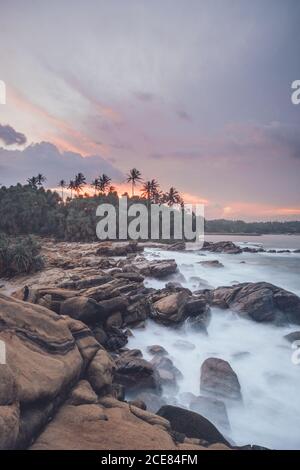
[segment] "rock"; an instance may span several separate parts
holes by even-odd
[[[13,404],[6,406],[0,406],[0,449],[5,450],[14,449],[16,445],[17,439],[19,432],[19,419],[20,413],[18,404]]]
[[[75,340],[76,345],[78,348],[83,360],[83,368],[87,365],[95,355],[96,353],[101,347],[89,328],[82,322],[73,319],[69,317],[65,317],[65,321]]]
[[[174,406],[166,405],[159,410],[157,414],[163,417],[169,421],[173,430],[185,434],[186,437],[191,438],[203,439],[210,444],[219,443],[230,445],[215,426],[202,416],[192,411]]]
[[[140,283],[144,281],[144,277],[140,274],[133,272],[122,272],[120,273],[116,273],[114,276],[114,278],[119,279],[124,279],[128,281],[136,282]]]
[[[122,315],[120,312],[116,312],[112,314],[111,314],[106,321],[106,328],[109,329],[113,327],[120,328],[121,328],[123,323]]]
[[[103,346],[105,346],[106,342],[108,338],[107,334],[106,333],[103,328],[102,328],[98,326],[93,329],[93,333],[96,340]]]
[[[201,367],[201,372],[200,387],[202,392],[221,398],[233,400],[242,400],[241,389],[238,378],[228,362],[218,358],[208,358],[203,363]]]
[[[123,270],[126,272],[131,272],[133,269],[144,276],[157,278],[161,279],[169,276],[177,271],[177,265],[174,259],[164,260],[155,260],[149,261],[144,258],[133,261],[128,265],[124,265]]]
[[[225,266],[218,260],[209,260],[205,261],[201,261],[197,263],[200,264],[204,266],[205,267],[215,267],[220,268]]]
[[[159,355],[155,355],[151,361],[151,362],[155,367],[159,374],[161,384],[166,386],[173,387],[177,387],[177,379],[183,378],[182,374],[179,369],[175,367],[171,359],[167,357]]]
[[[17,401],[18,393],[16,381],[13,373],[10,368],[7,364],[0,364],[0,406],[7,405],[11,405]]]
[[[278,324],[285,322],[300,324],[300,298],[294,294],[281,288],[265,282],[258,282],[256,283],[246,283],[235,285],[231,287],[222,287],[215,289],[212,293],[212,304],[221,308],[229,308],[235,312],[242,316],[247,316],[256,321],[261,322],[272,322]]]
[[[147,410],[147,406],[146,405],[143,401],[139,399],[134,399],[136,400],[128,401],[129,405],[134,406],[143,410]]]
[[[152,306],[151,317],[155,320],[161,323],[166,324],[178,323],[183,322],[186,317],[185,311],[185,307],[187,303],[189,296],[186,291],[181,291],[166,296],[159,300],[155,302]]]
[[[97,403],[98,398],[88,381],[84,380],[81,380],[72,391],[68,400],[69,405],[74,405],[76,406],[84,404],[90,404]]]
[[[136,242],[103,242],[99,244],[99,247],[96,252],[96,255],[107,256],[127,256],[127,254],[140,252],[143,251],[143,247],[137,244],[139,243]]]
[[[230,241],[221,241],[216,243],[210,242],[204,242],[204,244],[202,250],[217,253],[219,253],[238,254],[242,252],[242,249]]]
[[[188,341],[184,340],[177,340],[176,343],[173,344],[174,348],[175,346],[176,348],[184,351],[185,350],[194,350],[196,346]]]
[[[0,406],[0,428],[4,425],[4,430],[0,429],[0,448],[26,447],[32,438],[46,423],[50,416],[64,399],[78,380],[83,369],[85,361],[77,345],[78,338],[71,331],[69,323],[74,321],[69,318],[58,315],[52,311],[38,305],[17,300],[0,294],[0,340],[4,341],[6,345],[7,366],[0,366],[3,376],[1,381],[0,392],[2,402],[12,404]]]
[[[161,397],[161,396],[151,392],[140,392],[136,397],[137,400],[139,400],[143,401],[146,405],[147,410],[153,413],[156,413],[162,406],[167,404],[165,399]]]
[[[74,406],[66,405],[62,407],[53,419],[31,447],[30,450],[108,450],[174,450],[179,449],[172,439],[167,429],[168,423],[165,419],[116,400],[111,400],[109,407],[103,408],[97,404]],[[196,449],[202,449],[198,445]]]
[[[160,382],[159,375],[152,364],[145,360],[141,358],[137,357],[131,357],[124,355],[126,356],[119,357],[116,362],[115,382],[120,384],[124,386],[126,390],[145,390],[149,389],[160,390]]]
[[[97,276],[85,277],[84,279],[65,281],[58,285],[58,287],[66,289],[75,289],[75,290],[91,288],[92,287],[103,285],[112,280],[112,277],[108,275],[99,275],[101,276]]]
[[[151,345],[153,346],[148,346],[147,349],[148,352],[153,355],[168,355],[168,352],[162,346],[158,345]]]
[[[107,318],[108,318],[110,314],[117,312],[123,312],[128,306],[128,300],[123,296],[118,296],[111,299],[105,300],[98,302],[98,305],[102,308],[103,312],[103,315]]]
[[[60,307],[60,315],[67,315],[74,319],[79,320],[87,324],[92,324],[98,322],[105,321],[106,318],[104,309],[94,300],[90,298],[83,296],[77,296],[63,301]]]
[[[125,325],[135,326],[136,324],[145,320],[149,317],[150,311],[149,303],[148,302],[143,295],[143,298],[138,300],[127,307],[126,311],[123,314],[123,320]]]
[[[290,333],[284,336],[284,337],[288,342],[293,343],[295,341],[300,341],[300,331],[296,331],[291,333]]]
[[[209,420],[217,426],[224,430],[229,430],[230,426],[227,411],[224,402],[214,398],[202,396],[192,398],[190,405],[190,409],[203,416]]]
[[[5,340],[7,352],[7,362],[17,381],[19,391],[18,395],[21,402],[26,403],[53,398],[80,375],[82,363],[82,358],[67,324],[55,313],[40,306],[15,300],[0,294],[0,322],[1,328],[0,339]]]
[[[110,388],[112,384],[114,370],[115,368],[115,363],[109,355],[105,350],[99,350],[90,364],[87,371],[87,377],[94,390],[98,394],[102,394]]]
[[[122,348],[127,344],[128,340],[126,333],[125,333],[121,330],[120,329],[115,327],[111,327],[109,331],[107,331],[107,339],[105,343],[105,347],[110,351],[117,351]]]

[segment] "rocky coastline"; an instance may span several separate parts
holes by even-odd
[[[243,394],[238,377],[228,361],[212,356],[197,367],[199,375],[199,396],[187,396],[186,409],[167,402],[162,394],[162,388],[176,389],[182,374],[161,344],[148,345],[152,360],[146,360],[140,349],[128,349],[128,340],[137,329],[146,328],[148,318],[167,328],[177,328],[186,323],[200,335],[206,335],[211,316],[211,308],[229,309],[249,321],[277,326],[289,323],[300,325],[300,297],[268,282],[244,283],[213,289],[200,289],[192,291],[168,278],[179,270],[171,251],[185,251],[185,245],[180,243],[170,246],[155,244],[156,248],[170,251],[170,259],[147,259],[143,252],[144,248],[155,245],[133,243],[57,243],[52,240],[43,240],[42,249],[45,265],[43,271],[7,281],[0,291],[0,340],[5,343],[7,363],[0,366],[0,449],[176,449],[181,450],[234,449],[237,445],[228,437],[230,429],[227,408],[232,402],[243,403]],[[214,253],[238,254],[242,251],[261,252],[261,248],[241,248],[231,242],[205,243],[202,250]],[[145,277],[167,281],[163,289],[148,288],[144,283]],[[207,410],[214,416],[214,424],[208,419]],[[220,268],[217,262],[207,267]],[[177,347],[189,347],[183,343]]]

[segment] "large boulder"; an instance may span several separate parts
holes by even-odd
[[[199,445],[177,445],[172,438],[168,429],[169,423],[164,419],[133,406],[112,399],[105,402],[105,407],[98,404],[74,406],[68,405],[63,406],[51,422],[37,439],[30,449],[35,450],[152,450],[182,450],[186,449],[201,450]]]
[[[136,260],[135,260],[130,263],[124,265],[123,268],[124,271],[132,272],[132,270],[136,271],[144,276],[157,278],[161,279],[169,276],[177,271],[177,264],[174,259],[160,260],[152,260],[150,261],[142,257]]]
[[[201,367],[200,389],[204,393],[225,399],[232,400],[242,400],[240,383],[236,374],[233,370],[228,362],[218,358],[211,357],[204,361]]]
[[[87,324],[92,324],[98,322],[104,322],[107,317],[106,313],[103,307],[99,305],[96,301],[90,298],[83,296],[76,296],[66,300],[61,304],[60,309],[60,314],[69,316],[74,319],[79,320]]]
[[[32,438],[46,423],[49,417],[64,399],[68,392],[77,382],[82,372],[84,365],[84,359],[71,332],[66,319],[43,307],[11,298],[0,294],[0,340],[5,342],[6,350],[7,365],[0,365],[0,448],[12,448],[18,446],[25,447]]]
[[[248,317],[258,322],[272,322],[280,324],[283,322],[288,322],[300,324],[300,298],[294,294],[281,288],[265,282],[258,282],[256,283],[244,283],[228,287],[222,287],[215,289],[212,293],[211,303],[221,308],[229,308],[240,315]]]
[[[179,323],[183,321],[186,317],[186,312],[185,308],[189,298],[189,294],[184,290],[172,293],[168,295],[153,303],[152,308],[151,315],[153,319],[161,323],[166,324]]]
[[[228,443],[224,437],[212,423],[202,416],[192,411],[178,407],[169,405],[164,405],[157,413],[158,415],[163,417],[169,421],[173,430],[177,432],[182,433],[187,437],[201,439],[206,441],[210,444],[221,443],[228,445]]]

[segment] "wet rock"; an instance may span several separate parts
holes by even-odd
[[[177,384],[177,380],[183,378],[182,374],[177,367],[175,367],[171,359],[165,356],[155,355],[151,361],[151,362],[155,367],[159,374],[160,380],[162,385],[168,386],[176,389]]]
[[[242,249],[230,241],[221,241],[216,243],[210,242],[204,242],[204,244],[202,250],[217,253],[238,254],[242,252]]]
[[[110,351],[116,351],[122,348],[127,344],[128,340],[126,333],[125,333],[121,330],[120,329],[115,327],[111,327],[109,331],[107,331],[107,338],[105,344],[106,349]]]
[[[190,409],[210,420],[212,422],[219,428],[229,430],[230,426],[226,407],[224,403],[220,400],[214,398],[202,396],[198,396],[191,399],[190,405]]]
[[[200,388],[202,392],[213,396],[231,400],[242,400],[240,383],[236,374],[233,370],[228,362],[218,358],[208,358],[203,363],[201,367],[201,371]]]
[[[220,268],[225,266],[218,260],[209,260],[205,261],[202,261],[198,263],[205,267],[213,267]]]
[[[155,413],[163,406],[167,404],[165,399],[159,395],[151,392],[140,392],[136,397],[136,399],[143,401],[146,405],[148,411]]]
[[[129,271],[129,273],[133,269],[144,276],[157,278],[161,279],[169,276],[177,271],[177,265],[174,259],[166,260],[155,260],[149,261],[144,258],[132,262],[130,265],[126,265],[125,264],[123,268],[125,272]]]
[[[295,341],[300,341],[300,331],[296,331],[291,333],[290,333],[284,336],[284,337],[288,342],[293,343]]]
[[[160,383],[159,374],[151,363],[141,358],[137,357],[124,356],[117,359],[116,363],[115,382],[120,384],[124,386],[126,390],[138,390],[149,389],[160,390]]]
[[[265,282],[259,282],[257,283],[246,283],[235,285],[231,287],[222,287],[215,289],[212,293],[212,304],[221,308],[229,308],[236,312],[242,316],[247,316],[256,321],[261,322],[272,322],[278,324],[285,322],[300,324],[300,298],[294,294],[281,288]]]
[[[187,292],[181,291],[168,295],[157,301],[152,305],[151,315],[153,319],[161,323],[166,324],[178,323],[183,322],[186,317],[185,308],[188,301],[189,296]]]
[[[152,346],[148,346],[147,349],[148,352],[153,355],[168,355],[168,351],[167,353],[166,349],[159,345],[150,345]]]
[[[224,437],[212,423],[202,416],[192,411],[177,407],[168,405],[165,405],[156,413],[169,421],[173,430],[177,432],[183,433],[186,437],[191,438],[203,439],[211,444],[216,443],[222,443],[229,446],[229,444]]]

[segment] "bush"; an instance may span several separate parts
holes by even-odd
[[[32,236],[15,238],[10,238],[3,234],[0,234],[0,275],[12,276],[17,274],[34,272],[40,270],[44,266],[43,260],[40,254],[40,246]]]

